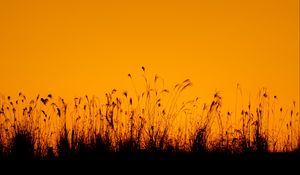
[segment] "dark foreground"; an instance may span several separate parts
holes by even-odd
[[[1,160],[1,170],[7,169],[10,172],[19,172],[19,171],[32,173],[36,172],[55,173],[70,173],[99,174],[116,173],[145,174],[170,173],[205,174],[204,172],[215,173],[245,174],[278,173],[288,173],[299,174],[300,170],[300,152],[286,153],[256,153],[237,155],[215,153],[207,154],[168,153],[155,153],[142,152],[138,153],[113,153],[98,155],[83,155],[75,157],[44,159],[38,159],[6,158]]]

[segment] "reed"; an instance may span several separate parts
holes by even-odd
[[[135,86],[135,80],[131,74],[128,75],[134,90],[132,94],[128,91],[120,91],[115,89],[105,94],[106,99],[102,102],[99,97],[76,97],[72,102],[66,103],[62,98],[49,94],[45,97],[38,96],[34,99],[28,99],[21,92],[16,99],[9,96],[0,98],[0,155],[1,159],[9,157],[19,159],[51,159],[55,158],[68,159],[88,157],[102,157],[112,153],[124,153],[129,154],[145,152],[156,153],[166,152],[171,153],[183,152],[187,153],[204,154],[214,152],[230,154],[264,153],[277,152],[290,152],[299,149],[300,137],[299,110],[294,101],[291,110],[278,108],[277,103],[277,96],[271,96],[265,88],[259,92],[257,105],[250,101],[246,108],[239,110],[235,104],[235,112],[222,110],[222,96],[218,93],[214,94],[210,105],[201,104],[198,98],[188,101],[182,101],[181,97],[186,89],[192,86],[191,80],[187,79],[175,85],[171,91],[164,86],[164,80],[157,75],[152,78],[147,77],[147,70],[142,66],[142,74],[144,88],[140,93]]]

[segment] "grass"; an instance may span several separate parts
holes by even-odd
[[[181,103],[180,97],[188,87],[192,85],[191,81],[188,79],[174,86],[172,90],[165,89],[162,79],[156,76],[151,81],[144,75],[145,90],[139,93],[135,89],[135,94],[131,95],[126,91],[113,90],[105,95],[106,100],[102,101],[97,97],[84,97],[74,98],[73,102],[67,103],[61,98],[50,94],[46,97],[37,96],[35,99],[29,100],[21,92],[16,100],[8,96],[0,98],[0,159],[45,160],[93,160],[124,159],[147,159],[158,158],[163,160],[190,159],[213,157],[233,157],[241,155],[246,157],[250,155],[264,155],[289,154],[298,155],[300,142],[300,117],[294,101],[292,109],[285,110],[281,108],[277,109],[273,104],[277,99],[276,95],[271,98],[265,88],[260,92],[258,104],[249,103],[245,109],[241,109],[240,112],[225,112],[222,108],[222,96],[217,93],[213,95],[213,99],[210,105],[205,104],[202,106],[197,98],[193,100]],[[130,78],[134,86],[134,80],[129,73]],[[236,117],[238,122],[233,122]],[[141,68],[144,74],[145,68]]]

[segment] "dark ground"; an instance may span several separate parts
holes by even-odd
[[[205,154],[169,153],[153,153],[141,152],[139,153],[111,153],[99,156],[85,155],[78,157],[71,157],[63,159],[54,158],[54,159],[40,160],[34,159],[30,160],[24,159],[3,159],[1,162],[1,169],[10,172],[21,172],[25,173],[41,172],[55,174],[65,173],[86,174],[109,174],[113,173],[140,174],[170,174],[174,173],[179,174],[212,174],[216,173],[243,174],[284,174],[299,174],[300,170],[300,152],[286,153],[257,153],[237,155],[230,155],[217,153]]]

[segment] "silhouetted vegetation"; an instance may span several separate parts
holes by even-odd
[[[232,156],[239,155],[286,153],[298,154],[300,142],[300,135],[299,112],[294,101],[292,109],[284,110],[270,105],[276,101],[278,96],[270,97],[265,88],[260,92],[258,104],[249,103],[247,108],[235,113],[222,111],[222,96],[216,92],[210,105],[205,104],[201,105],[198,98],[187,102],[179,103],[179,99],[184,90],[192,84],[188,79],[176,85],[172,91],[165,89],[162,79],[155,75],[152,83],[144,74],[145,90],[132,96],[127,92],[119,92],[115,89],[105,95],[106,99],[104,103],[97,97],[84,97],[74,98],[73,102],[67,104],[63,99],[50,94],[45,97],[38,96],[32,100],[27,99],[21,92],[16,99],[3,96],[0,100],[0,155],[1,159],[19,159],[24,160],[39,159],[59,159],[63,160],[84,159],[112,159],[119,156],[124,156],[133,159],[142,157],[150,159],[156,156],[162,159],[185,159],[185,156],[195,157],[208,157],[212,155]],[[128,74],[129,78],[133,81],[132,75]],[[143,72],[147,71],[143,68]]]

